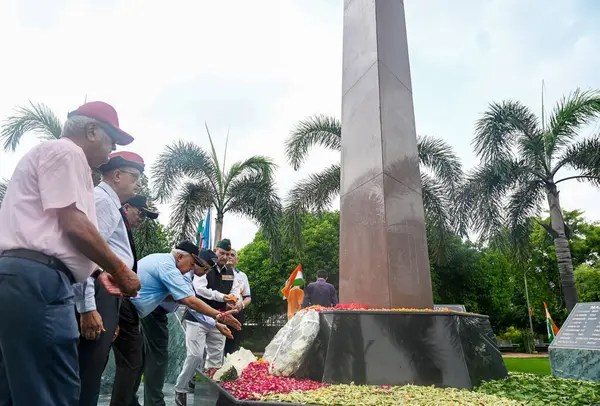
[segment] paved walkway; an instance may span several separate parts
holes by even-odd
[[[526,353],[512,353],[509,352],[501,354],[506,358],[545,358],[549,357],[547,352],[543,353],[536,353],[532,354]]]

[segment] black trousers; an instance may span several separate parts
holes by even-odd
[[[102,374],[107,363],[112,342],[116,329],[119,310],[119,299],[109,294],[97,280],[95,286],[95,293],[96,309],[102,318],[103,324],[105,330],[97,340],[87,340],[81,336],[78,347],[79,357],[79,371],[81,383],[81,391],[79,401],[79,406],[96,406],[98,402]],[[77,313],[77,323],[81,322]]]
[[[225,344],[224,351],[224,355],[233,353],[239,349],[243,336],[243,330],[239,331],[234,329],[230,329],[232,333],[233,339],[227,338]],[[243,328],[243,324],[245,319],[244,311],[243,310],[234,317],[239,320]]]
[[[111,406],[129,406],[137,391],[141,374],[143,363],[143,341],[141,332],[140,321],[136,308],[130,300],[126,299],[122,301],[119,313],[119,334],[113,345],[113,350],[116,367],[115,377],[111,397]]]
[[[168,365],[168,341],[169,337],[168,326],[168,317],[166,311],[159,307],[147,316],[141,319],[144,343],[144,365],[143,369],[144,381],[144,406],[165,406],[163,388],[166,372]]]

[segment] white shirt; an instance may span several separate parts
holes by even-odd
[[[242,303],[244,298],[251,297],[251,292],[249,282],[246,274],[240,270],[236,269],[234,273],[234,281],[231,293],[238,297],[238,303]]]
[[[225,294],[207,287],[208,282],[205,274],[201,277],[193,277],[193,286],[196,293],[198,295],[209,300],[224,302],[224,298]],[[238,302],[242,302],[244,297],[250,297],[251,295],[249,283],[246,274],[236,269],[234,272],[234,280],[229,295],[234,295],[238,298]],[[220,273],[220,269],[215,269],[216,267],[212,269]]]
[[[94,190],[98,228],[99,233],[105,240],[114,253],[124,262],[127,267],[131,269],[134,263],[134,258],[127,233],[127,230],[120,211],[121,205],[120,199],[110,185],[101,182]],[[95,296],[94,279],[90,277],[86,281],[73,285],[74,291],[74,299],[78,313],[85,313],[96,309]]]

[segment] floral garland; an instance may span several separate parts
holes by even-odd
[[[414,308],[392,308],[388,309],[384,308],[371,308],[366,305],[357,303],[349,303],[347,304],[338,304],[333,307],[325,307],[318,305],[311,306],[306,308],[302,309],[302,311],[314,310],[318,312],[332,310],[356,310],[363,311],[361,310],[376,311],[386,311],[409,312],[436,312],[457,313],[459,312],[448,308],[433,309],[427,308],[420,309]],[[463,312],[466,313],[475,314],[468,312]]]

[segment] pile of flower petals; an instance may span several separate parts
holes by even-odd
[[[457,312],[457,311],[447,308],[434,309],[426,308],[419,309],[415,308],[370,308],[364,304],[352,303],[346,304],[339,304],[333,307],[326,307],[315,305],[301,310],[314,310],[318,312],[324,311],[337,310],[354,310],[383,311],[411,312]]]
[[[244,369],[241,375],[237,380],[230,382],[219,382],[220,385],[238,399],[255,400],[259,399],[263,396],[271,394],[286,394],[293,391],[305,391],[318,389],[330,385],[305,379],[298,379],[283,377],[277,377],[269,374],[269,362],[260,360],[259,361],[251,363]],[[214,375],[214,371],[206,371],[210,376]]]

